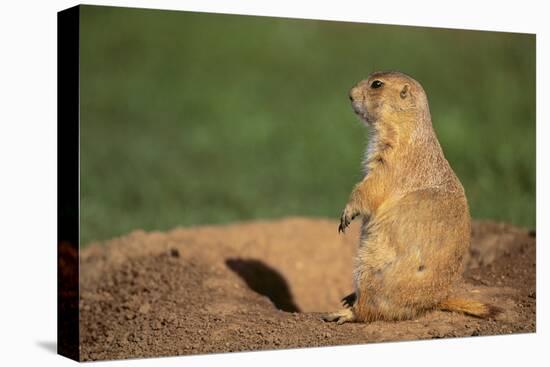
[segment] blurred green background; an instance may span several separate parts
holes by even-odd
[[[368,132],[351,111],[347,95],[349,88],[372,71],[392,69],[406,72],[421,82],[428,94],[434,126],[446,156],[465,186],[473,217],[506,221],[531,228],[535,228],[535,35],[530,35],[244,16],[105,7],[82,6],[81,17],[81,243],[111,238],[141,227],[146,230],[166,230],[174,227],[292,216],[317,216],[337,219],[354,184],[361,179],[361,162]]]

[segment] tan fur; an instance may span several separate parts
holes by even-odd
[[[345,298],[349,308],[324,316],[324,320],[336,322],[410,319],[428,310],[436,308],[467,313],[482,317],[489,314],[490,307],[479,302],[450,298],[462,275],[464,258],[470,242],[470,215],[463,187],[444,156],[432,126],[427,97],[421,85],[411,77],[398,72],[375,72],[351,89],[350,94],[353,109],[369,125],[371,133],[365,159],[365,177],[355,187],[343,212],[339,230],[344,231],[354,217],[361,216],[363,221],[354,274],[355,294]],[[376,79],[384,84],[378,89],[371,86]]]
[[[501,311],[500,309],[492,305],[486,304],[478,301],[459,298],[448,298],[440,303],[437,308],[448,311],[459,312],[467,314],[473,316],[483,318],[493,317]]]

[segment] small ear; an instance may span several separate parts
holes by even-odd
[[[403,99],[405,99],[409,93],[409,85],[407,84],[406,83],[400,93],[400,97]]]

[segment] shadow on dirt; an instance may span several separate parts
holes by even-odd
[[[300,312],[299,308],[295,304],[287,282],[281,273],[261,261],[253,259],[244,259],[233,258],[225,260],[226,266],[241,277],[252,290],[262,295],[267,296],[278,309],[288,312]]]

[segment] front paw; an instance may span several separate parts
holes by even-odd
[[[344,233],[346,228],[347,228],[353,219],[356,218],[359,214],[358,212],[352,211],[350,207],[346,205],[346,207],[342,213],[340,220],[340,224],[338,229],[339,233]]]

